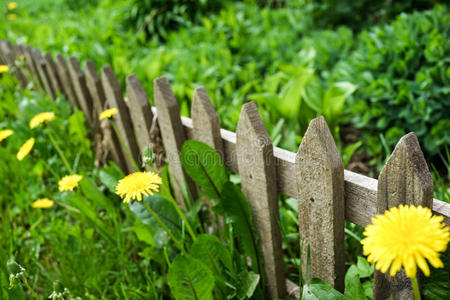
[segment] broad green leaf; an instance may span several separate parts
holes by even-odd
[[[151,246],[155,246],[154,238],[153,233],[152,227],[149,226],[141,222],[138,222],[133,228],[133,230],[136,234],[139,240],[142,241]]]
[[[85,176],[84,176],[82,180],[79,182],[80,188],[84,196],[92,202],[102,207],[102,208],[106,208],[110,210],[114,208],[111,202],[99,189],[93,181],[93,180]]]
[[[229,251],[217,237],[213,235],[207,234],[203,234],[198,236],[196,240],[191,247],[190,252],[193,257],[200,259],[206,263],[214,273],[222,273],[222,263],[228,270],[233,271],[232,259]]]
[[[143,199],[159,218],[177,238],[181,236],[182,223],[181,219],[170,201],[163,197],[155,193],[154,195],[144,196]],[[163,247],[167,238],[167,234],[159,224],[153,217],[141,201],[131,201],[129,204],[130,209],[137,219],[143,223],[148,225],[154,229],[154,241],[157,247]]]
[[[241,299],[247,299],[251,297],[254,293],[256,288],[258,285],[261,276],[251,271],[247,272],[248,271],[243,271],[238,274],[238,279],[237,294],[240,300]]]
[[[174,260],[170,266],[167,278],[172,294],[177,300],[208,300],[212,299],[212,292],[215,285],[214,276],[208,267],[200,260],[191,257],[187,257],[179,255]]]
[[[323,106],[323,110],[326,120],[334,120],[338,116],[342,114],[344,109],[344,105],[346,98],[350,95],[356,90],[356,86],[348,82],[338,82],[331,85],[326,92],[324,96]]]
[[[360,277],[358,273],[358,268],[354,265],[352,265],[348,270],[345,276],[345,296],[346,296],[351,299],[360,300],[364,300],[366,299],[364,289],[360,281]]]
[[[304,300],[349,300],[349,299],[336,290],[328,283],[322,280],[317,278],[313,278],[309,285],[304,285],[301,299]]]
[[[362,278],[370,277],[373,274],[374,270],[374,264],[369,264],[365,258],[360,256],[358,256],[357,261],[358,275]]]
[[[302,97],[301,96],[306,85],[314,74],[314,69],[306,67],[297,67],[296,72],[293,78],[288,81],[283,87],[280,94],[280,98],[279,107],[280,111],[284,116],[288,118],[292,118],[296,117],[299,112],[301,104]]]
[[[220,192],[228,179],[227,171],[220,156],[214,149],[202,142],[191,140],[189,140],[184,143],[180,156],[182,164],[186,171],[196,184],[198,184],[209,198],[217,199],[220,198]]]
[[[244,251],[243,255],[250,257],[252,262],[252,270],[261,275],[262,269],[262,262],[260,256],[260,251],[258,247],[258,241],[257,234],[253,226],[253,225],[250,207],[247,200],[238,186],[230,182],[227,182],[222,189],[222,196],[220,200],[225,217],[226,224],[232,224],[235,233],[240,245]]]
[[[99,170],[97,175],[100,180],[108,189],[111,193],[115,193],[115,188],[117,184],[118,180],[119,180],[125,176],[124,174],[116,164],[112,162],[110,162],[110,166],[106,167],[103,168]]]
[[[317,76],[314,76],[306,85],[303,91],[302,96],[306,104],[318,114],[322,114],[323,108],[324,91]]]

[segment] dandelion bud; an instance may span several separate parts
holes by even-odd
[[[11,258],[7,263],[7,268],[11,275],[17,275],[22,272],[26,270],[25,269],[15,262],[14,259]]]
[[[142,152],[141,156],[142,158],[142,167],[149,166],[154,163],[154,162],[156,158],[154,152],[148,147],[146,147]]]

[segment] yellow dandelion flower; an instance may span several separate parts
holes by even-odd
[[[393,276],[403,267],[408,277],[412,278],[416,276],[417,266],[421,269],[426,276],[429,276],[430,271],[425,259],[435,268],[442,268],[443,264],[439,257],[439,252],[445,251],[450,238],[449,228],[442,222],[443,216],[432,216],[430,209],[422,207],[408,206],[400,205],[389,210],[383,215],[378,215],[372,219],[372,224],[368,225],[364,232],[365,237],[361,242],[363,246],[364,255],[368,255],[368,261],[371,263],[376,263],[375,268],[385,274],[390,267],[390,275]]]
[[[11,20],[12,21],[16,20],[16,14],[10,13],[12,14],[8,14],[7,16],[8,20]]]
[[[104,120],[102,119],[110,118],[114,115],[118,113],[118,109],[116,108],[112,108],[108,109],[102,112],[99,116],[99,120]]]
[[[20,55],[19,58],[20,61],[24,61],[25,57],[22,55]]]
[[[49,122],[55,119],[55,114],[52,112],[44,112],[36,115],[30,120],[30,124],[29,125],[31,129],[32,129],[44,123]]]
[[[162,179],[158,174],[151,172],[136,172],[126,176],[120,180],[116,186],[116,193],[127,203],[132,199],[142,201],[142,197],[143,195],[147,196],[148,194],[152,195],[159,190],[159,185],[162,184]]]
[[[54,201],[47,198],[42,198],[33,202],[31,205],[34,208],[49,208],[53,206],[54,205]]]
[[[18,3],[16,2],[11,2],[7,4],[8,10],[14,10],[18,7]]]
[[[30,138],[22,145],[17,154],[17,159],[20,161],[22,161],[31,151],[34,145],[35,141],[35,139],[34,138]]]
[[[13,134],[14,133],[13,131],[9,129],[4,129],[6,130],[0,130],[0,142],[2,141]]]
[[[68,175],[63,177],[59,182],[59,191],[71,191],[76,187],[78,186],[79,181],[83,178],[81,175],[75,174],[73,175]]]
[[[0,65],[0,73],[8,72],[9,71],[9,67],[6,65]]]

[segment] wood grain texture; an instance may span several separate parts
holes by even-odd
[[[185,173],[180,160],[180,154],[183,144],[186,139],[186,134],[182,125],[180,117],[180,112],[179,107],[171,88],[168,80],[164,77],[161,77],[154,80],[154,100],[156,107],[158,110],[158,121],[165,150],[166,150],[166,156],[169,162],[169,168],[174,180],[174,188],[177,201],[179,205],[184,206],[183,197],[184,185],[196,200],[197,194],[196,188],[191,178]]]
[[[150,147],[151,143],[150,136],[150,131],[152,126],[153,116],[150,103],[146,93],[141,83],[136,75],[132,74],[127,77],[126,82],[126,87],[129,103],[129,108],[138,143],[139,148],[142,152],[146,148]]]
[[[80,66],[80,64],[76,57],[70,57],[68,67],[70,76],[77,100],[79,106],[83,112],[90,127],[92,128],[94,123],[93,122],[93,102],[87,86],[86,79],[84,74]]]
[[[19,55],[16,46],[12,44],[8,41],[0,40],[0,46],[2,59],[10,68],[14,70],[14,75],[21,85],[22,88],[26,88],[28,84],[28,80],[23,72],[16,64],[16,59],[18,59]]]
[[[55,61],[54,62],[53,58],[50,53],[46,53],[44,56],[50,81],[52,88],[55,93],[58,92],[63,94],[63,89],[62,85]]]
[[[377,187],[378,183],[377,179],[371,178],[348,170],[344,170],[345,194],[345,216],[347,220],[363,227],[367,226],[376,215]],[[278,191],[283,194],[292,197],[297,197],[297,188],[293,174],[295,174],[295,160],[296,154],[291,152],[274,146],[274,154],[277,161],[277,179]],[[224,146],[224,158],[225,164],[233,173],[238,173],[236,154],[236,133],[221,128],[222,141]],[[433,199],[433,213],[444,217],[444,222],[450,227],[450,204],[437,199]],[[181,116],[181,120],[188,139],[193,139],[193,126],[191,118]],[[156,108],[152,107],[153,113],[157,114]]]
[[[50,79],[46,62],[44,58],[38,49],[32,49],[31,52],[36,66],[40,77],[44,87],[44,89],[48,96],[54,101],[56,98]]]
[[[286,294],[284,266],[281,243],[282,243],[281,231],[279,225],[279,212],[276,179],[276,161],[273,152],[273,147],[272,143],[254,102],[249,102],[243,106],[238,123],[236,135],[237,139],[236,149],[238,154],[237,159],[239,172],[241,176],[241,182],[242,190],[249,202],[251,209],[255,228],[258,233],[264,261],[264,270],[270,299],[283,298]]]
[[[26,46],[24,50],[24,54],[25,60],[26,61],[36,86],[40,91],[44,90],[42,81],[41,81],[38,69],[32,55],[32,49],[30,46]]]
[[[67,99],[68,99],[73,109],[79,107],[76,97],[75,97],[73,85],[71,78],[70,72],[66,61],[62,55],[61,54],[57,54],[56,58],[56,62],[57,70],[62,86],[63,91],[62,92],[66,98]]]
[[[310,278],[318,277],[327,281],[340,291],[344,291],[345,264],[344,257],[345,250],[344,239],[344,170],[342,161],[330,131],[323,117],[319,117],[311,121],[302,141],[297,154],[295,175],[297,179],[299,230],[301,239],[305,238],[305,245],[309,245],[311,254],[310,269]],[[303,258],[307,257],[307,247],[304,247]],[[306,260],[304,260],[303,270],[306,270]]]
[[[125,158],[126,153],[124,153],[120,142],[107,120],[103,122],[99,122],[99,116],[106,108],[106,98],[102,83],[95,66],[91,59],[85,61],[86,84],[93,103],[93,120],[95,128],[96,142],[96,157],[103,157],[104,153],[108,151],[108,157],[118,165],[123,172],[128,173],[128,168]]]
[[[400,139],[395,148],[381,172],[378,179],[378,189],[376,207],[378,214],[382,214],[387,210],[400,204],[409,205],[422,206],[432,208],[433,202],[433,182],[415,133],[409,133]],[[395,300],[400,299],[413,299],[414,297],[410,281],[407,277],[403,269],[393,277],[375,270],[374,279],[374,288],[373,295],[375,300],[391,297]]]
[[[203,142],[213,148],[223,159],[223,145],[221,136],[219,118],[204,87],[199,88],[195,89],[191,110],[191,116],[193,124],[193,139]]]
[[[110,66],[105,66],[101,68],[102,76],[102,82],[105,93],[107,104],[108,102],[109,107],[114,107],[118,109],[118,113],[113,116],[118,132],[124,144],[122,148],[128,168],[129,172],[133,172],[140,171],[135,169],[133,161],[128,153],[130,153],[136,163],[138,163],[140,156],[135,136],[129,111],[124,99],[122,90],[113,70]]]
[[[85,63],[86,83],[91,96],[92,97],[94,112],[95,119],[98,120],[99,114],[105,110],[106,96],[99,76],[98,75],[96,68],[93,62],[89,58]]]

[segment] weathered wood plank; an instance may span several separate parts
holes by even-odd
[[[54,101],[56,99],[54,91],[50,81],[50,76],[49,78],[48,69],[45,60],[38,49],[31,49],[32,58],[33,58],[39,75],[43,84],[45,91],[50,98]]]
[[[344,225],[345,221],[344,210],[344,170],[342,161],[330,131],[323,117],[319,117],[311,121],[299,148],[296,159],[296,171],[298,194],[298,210],[300,238],[305,240],[305,245],[309,245],[311,256],[309,276],[318,277],[327,281],[340,291],[344,291],[345,264],[344,257],[345,250],[344,239]],[[307,247],[304,247],[303,258],[307,258]],[[306,270],[306,259],[303,259],[303,270]]]
[[[371,218],[376,216],[377,180],[348,170],[344,170],[345,192],[345,215],[347,220],[363,227],[367,226],[371,222]],[[297,188],[295,182],[295,178],[291,175],[295,173],[295,160],[296,154],[274,146],[274,154],[277,161],[277,171],[278,191],[283,194],[292,197],[297,197]],[[234,173],[238,173],[236,154],[236,133],[221,128],[222,141],[224,146],[224,160],[227,167]],[[433,213],[444,216],[444,222],[450,227],[450,204],[437,199],[433,199]],[[181,116],[181,120],[188,139],[193,139],[193,126],[191,118]],[[153,113],[157,114],[156,108],[152,107]]]
[[[87,86],[93,101],[93,107],[95,111],[94,114],[96,120],[98,120],[99,114],[105,110],[106,96],[99,76],[98,75],[96,68],[92,60],[88,59],[85,63],[85,67],[86,79]]]
[[[433,202],[433,184],[432,179],[415,133],[410,133],[401,138],[380,174],[378,180],[377,202],[376,203],[377,213],[382,214],[387,210],[401,204],[427,207],[432,208]],[[410,281],[407,277],[403,269],[393,277],[375,270],[374,279],[374,288],[373,295],[375,300],[391,297],[395,300],[400,299],[413,299],[414,297]]]
[[[125,160],[126,160],[129,172],[139,171],[134,165],[133,158],[135,162],[139,162],[139,150],[136,141],[129,111],[127,106],[125,103],[122,90],[113,70],[110,66],[105,66],[101,68],[102,76],[102,82],[105,93],[106,99],[110,107],[114,107],[118,109],[118,113],[113,116],[119,134],[124,144],[122,148],[124,148],[122,152],[125,153]],[[132,159],[130,156],[131,153]]]
[[[1,41],[0,44],[1,52],[2,54],[2,58],[9,67],[14,70],[14,74],[17,79],[23,88],[26,88],[28,84],[28,81],[26,77],[22,71],[16,64],[16,59],[18,59],[19,55],[16,50],[16,49],[15,45],[13,45],[8,41]]]
[[[181,122],[179,106],[171,89],[169,81],[165,77],[161,77],[154,80],[154,98],[155,104],[158,110],[158,121],[160,128],[161,134],[166,152],[166,156],[169,162],[169,168],[174,179],[174,188],[178,204],[184,207],[184,183],[194,199],[197,198],[196,188],[191,178],[187,175],[182,167],[179,155],[186,137],[184,129]]]
[[[220,125],[218,116],[204,87],[202,87],[195,89],[191,110],[191,116],[193,124],[193,137],[194,139],[205,143],[214,149],[222,157],[224,156],[223,149],[223,145],[220,130]]]
[[[151,145],[150,132],[152,126],[153,116],[149,100],[145,91],[141,83],[136,75],[132,74],[127,77],[126,82],[126,88],[129,102],[129,106],[131,117],[135,131],[139,148],[142,151]]]
[[[95,66],[92,60],[88,59],[85,63],[86,82],[90,96],[93,102],[93,121],[95,125],[96,155],[96,162],[101,162],[110,159],[116,163],[124,172],[128,172],[128,169],[125,158],[126,153],[122,153],[122,147],[119,140],[107,120],[100,122],[99,117],[100,113],[104,111],[107,105],[106,98],[102,83]]]
[[[276,161],[273,152],[273,146],[268,133],[260,117],[255,102],[250,102],[243,106],[239,120],[236,133],[237,141],[236,147],[238,154],[237,158],[239,171],[241,178],[241,182],[242,190],[249,202],[252,212],[253,220],[255,227],[258,232],[264,261],[264,270],[270,299],[281,298],[286,295],[285,277],[283,257],[281,244],[282,242],[281,231],[279,225],[279,214],[278,199],[276,181]]]
[[[41,81],[37,67],[32,55],[32,49],[30,46],[26,46],[24,50],[24,56],[31,74],[33,78],[34,83],[38,90],[43,91],[44,91],[43,84]]]
[[[57,67],[57,72],[59,76],[62,86],[63,91],[62,92],[66,98],[67,99],[68,99],[70,103],[73,108],[79,107],[77,100],[74,93],[73,84],[71,78],[70,72],[66,61],[62,55],[57,53],[56,57],[57,61],[56,65]]]
[[[84,74],[76,57],[70,57],[68,67],[72,84],[74,88],[75,93],[78,105],[82,110],[89,125],[92,128],[94,124],[93,106],[93,102],[87,86],[86,79]]]
[[[54,92],[58,91],[59,93],[63,93],[62,83],[61,82],[60,77],[57,71],[57,67],[55,61],[54,62],[52,55],[49,53],[45,53],[44,57],[46,64],[51,85]]]

